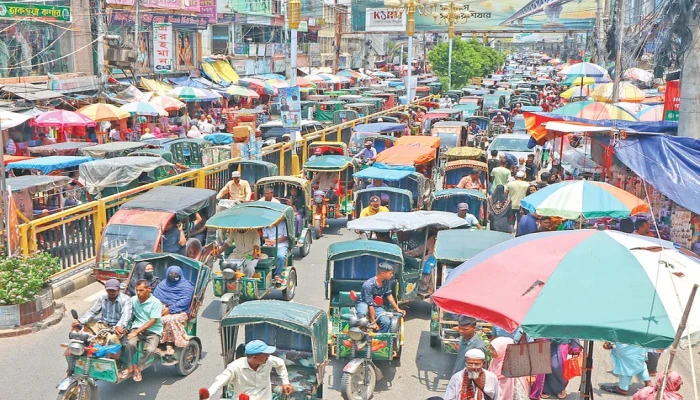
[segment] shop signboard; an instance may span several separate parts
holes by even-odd
[[[140,15],[141,28],[159,23],[171,23],[174,30],[181,29],[206,29],[209,23],[208,18],[193,16],[155,13],[149,13],[145,12]],[[135,13],[129,11],[117,10],[112,10],[109,26],[124,26],[133,27],[135,20]]]
[[[666,88],[664,106],[664,121],[679,121],[680,97],[680,80],[672,80],[666,82]]]
[[[279,88],[280,108],[280,112],[282,120],[282,124],[285,129],[289,131],[299,131],[301,127],[301,121],[300,90],[299,86],[291,86],[293,87]]]
[[[565,1],[553,0],[536,2],[529,0],[505,0],[497,2],[473,2],[467,6],[472,15],[466,23],[454,24],[455,32],[504,31],[515,31],[530,32],[535,31],[594,30],[596,16],[596,0]],[[372,19],[368,21],[369,11],[375,9],[386,9],[382,0],[352,1],[352,30],[358,32],[373,31],[379,31],[373,23],[381,24],[384,20],[371,14]],[[447,32],[447,25],[436,24],[432,14],[425,15],[415,14],[416,32]],[[394,30],[399,28],[391,26]]]
[[[200,12],[200,5],[199,0],[139,0],[142,7],[150,8],[165,9],[186,11]],[[131,0],[133,5],[133,0]]]
[[[5,19],[26,19],[46,21],[69,22],[71,21],[71,11],[70,7],[62,6],[50,6],[35,4],[26,4],[6,2],[2,2],[0,5],[0,18]]]
[[[300,21],[299,23],[298,32],[308,32],[308,21]]]
[[[82,77],[63,79],[52,79],[49,81],[47,89],[65,94],[70,93],[93,91],[98,89],[98,80],[96,76],[84,76]]]
[[[200,8],[199,12],[201,17],[208,18],[211,25],[217,23],[217,4],[216,0],[199,0],[199,4]]]
[[[258,0],[254,1],[250,0],[230,0],[230,7],[232,11],[245,14],[249,14],[266,15],[270,16],[273,14],[272,9],[272,0]]]
[[[164,23],[153,24],[153,65],[155,73],[171,73],[174,71],[173,62],[173,33],[172,24]]]
[[[366,27],[365,31],[396,32],[405,32],[406,28],[406,15],[404,12],[391,10],[384,8],[368,8],[365,15]]]

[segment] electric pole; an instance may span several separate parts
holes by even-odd
[[[700,79],[698,72],[700,69],[700,39],[700,22],[691,16],[688,26],[692,33],[692,47],[685,53],[681,74],[680,87],[680,103],[679,114],[678,135],[687,137],[700,138],[700,132],[698,128],[700,125],[700,98],[699,94],[700,86]]]

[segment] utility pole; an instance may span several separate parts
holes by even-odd
[[[140,15],[140,0],[135,0],[135,15],[134,38],[134,50],[137,55],[136,59],[138,60],[139,42]],[[138,62],[136,60],[136,65],[133,72],[134,78],[134,85],[137,85],[136,77]]]
[[[103,86],[106,82],[104,74],[104,61],[105,57],[104,52],[104,36],[105,34],[104,29],[103,4],[102,0],[95,1],[97,8],[96,12],[97,22],[97,40],[97,73],[99,85],[98,98],[103,93]]]
[[[619,100],[619,92],[621,76],[623,74],[622,65],[622,57],[625,22],[625,11],[624,0],[616,0],[617,2],[616,6],[617,10],[614,17],[618,20],[617,42],[615,68],[612,103],[617,103]]]
[[[342,29],[342,20],[343,14],[339,11],[338,4],[338,0],[335,0],[334,7],[336,14],[336,19],[335,42],[335,57],[334,70],[336,74],[339,70],[340,51],[342,36],[341,37]]]
[[[688,26],[692,33],[693,41],[692,47],[685,54],[681,72],[680,89],[680,103],[679,114],[678,135],[687,137],[700,138],[700,132],[698,128],[700,125],[700,97],[698,93],[700,89],[700,78],[698,73],[700,66],[700,40],[696,40],[700,35],[700,21],[693,19],[691,15]]]

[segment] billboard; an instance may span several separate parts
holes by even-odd
[[[367,8],[365,14],[365,31],[372,32],[405,32],[406,28],[406,15],[401,11],[396,11],[383,8]]]
[[[566,30],[593,30],[596,16],[596,0],[504,0],[497,2],[490,1],[478,2],[472,2],[466,5],[472,15],[465,24],[455,24],[455,33],[481,31],[505,31],[520,30],[524,31],[543,30],[561,31]],[[385,9],[383,1],[371,0],[352,0],[353,30],[359,32],[369,31],[367,21],[368,11],[374,9]],[[426,16],[415,13],[416,32],[447,32],[447,25],[437,24],[431,13]]]

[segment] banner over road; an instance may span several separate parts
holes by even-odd
[[[466,1],[460,3],[467,6],[472,15],[466,24],[455,24],[455,32],[503,31],[521,30],[525,32],[545,30],[559,31],[570,30],[593,30],[597,9],[595,0],[507,0],[495,1],[487,0],[482,2]],[[378,30],[376,16],[380,15],[370,11],[382,9],[386,10],[383,1],[371,0],[352,0],[352,25],[353,31],[360,32]],[[426,16],[415,13],[416,32],[436,32],[447,31],[447,25],[438,25],[432,15]],[[387,29],[388,32],[396,29]],[[372,17],[374,21],[368,21]]]

